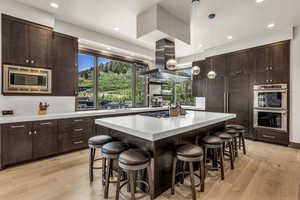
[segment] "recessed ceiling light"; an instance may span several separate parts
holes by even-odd
[[[115,31],[119,31],[119,28],[117,27],[114,28]]]
[[[201,48],[204,46],[201,44],[200,43],[198,47]]]
[[[228,41],[229,40],[233,39],[233,36],[229,35],[230,36],[227,36]]]
[[[110,47],[106,47],[107,50],[111,50],[111,48]]]
[[[264,0],[256,0],[256,3],[260,3],[264,2]]]
[[[53,8],[57,8],[55,9],[59,8],[59,5],[57,3],[53,2],[49,4],[51,5],[50,6]]]
[[[275,26],[275,24],[274,23],[270,23],[270,25],[269,23],[267,27],[270,28],[274,28]]]

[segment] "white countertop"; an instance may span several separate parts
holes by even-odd
[[[122,117],[104,118],[95,120],[96,124],[135,136],[151,141],[155,141],[189,131],[204,127],[236,118],[236,114],[220,113],[205,112],[191,111],[187,111],[187,115],[183,116],[166,118],[158,118],[140,115],[120,116]]]
[[[103,116],[108,115],[113,115],[124,114],[129,113],[127,114],[134,113],[145,112],[152,111],[156,111],[168,109],[167,107],[163,107],[155,108],[145,107],[147,108],[131,108],[125,109],[105,110],[85,111],[74,112],[66,113],[51,114],[43,115],[21,115],[11,116],[3,117],[5,116],[0,116],[0,124],[15,123],[19,122],[34,121],[48,120],[61,119],[73,118],[84,117]]]

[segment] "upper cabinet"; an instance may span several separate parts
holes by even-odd
[[[12,17],[6,15],[2,15],[2,37],[3,59],[3,63],[8,64],[25,66],[46,68],[50,68],[51,50],[52,30],[51,28],[32,23]]]
[[[290,42],[288,41],[273,44],[261,47],[255,49],[255,84],[283,83],[287,83],[289,79],[289,56]]]
[[[70,36],[59,33],[54,33],[53,42],[52,64],[53,66],[52,71],[53,69],[53,95],[58,96],[76,96],[76,89],[77,67],[77,61],[78,43],[78,39]]]

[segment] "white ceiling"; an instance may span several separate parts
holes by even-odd
[[[266,0],[260,4],[255,3],[255,0],[201,0],[200,6],[191,21],[192,25],[192,44],[188,45],[180,41],[176,40],[176,51],[177,57],[182,57],[198,53],[206,49],[239,40],[248,39],[257,35],[283,30],[294,25],[300,25],[300,0]],[[53,13],[56,18],[85,28],[106,34],[132,43],[147,48],[154,50],[155,45],[155,41],[143,40],[136,39],[136,16],[143,11],[158,3],[174,15],[180,18],[186,22],[190,22],[191,8],[191,0],[91,0],[87,1],[81,0],[16,0],[16,1]],[[206,17],[213,12],[218,15],[213,23]],[[61,6],[57,9],[54,9],[49,6],[50,2],[56,2]],[[266,27],[270,23],[275,23],[275,28],[270,30]],[[233,39],[229,40],[225,37],[232,35]],[[113,29],[118,26],[119,32]],[[198,46],[202,43],[202,47]]]

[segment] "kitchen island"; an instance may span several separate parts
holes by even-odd
[[[104,118],[95,120],[97,135],[110,135],[115,139],[130,145],[132,147],[140,148],[150,153],[152,158],[151,163],[153,177],[151,185],[154,191],[154,195],[157,196],[167,190],[171,185],[171,176],[173,156],[177,145],[185,143],[195,143],[195,136],[204,136],[212,132],[224,129],[225,122],[235,118],[236,114],[218,113],[195,111],[187,111],[187,114],[184,116],[160,118],[142,115],[136,115]]]

